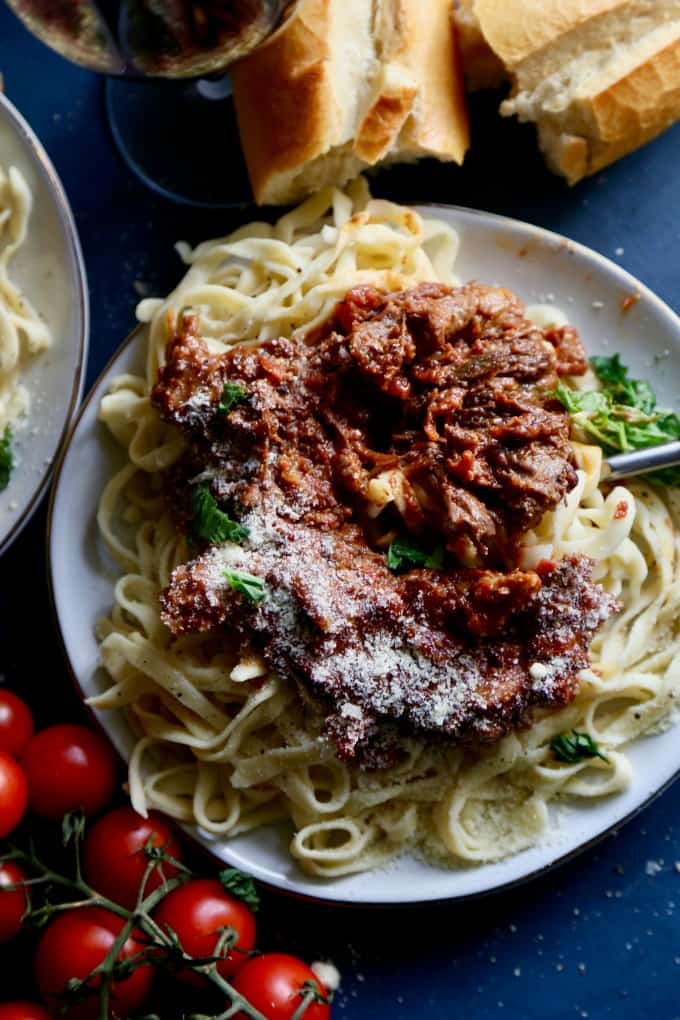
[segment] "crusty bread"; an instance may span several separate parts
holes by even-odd
[[[456,0],[454,7],[454,17],[457,25],[462,67],[466,86],[469,91],[499,88],[507,78],[507,72],[504,64],[488,43],[482,32],[475,10],[475,0]]]
[[[427,155],[461,163],[469,141],[466,109],[449,0],[299,0],[290,17],[262,47],[232,68],[233,92],[241,139],[256,201],[261,204],[281,204],[295,201],[329,183],[342,185],[361,171],[380,162],[408,161]]]
[[[550,166],[573,183],[596,171],[648,141],[680,117],[680,0],[471,0],[482,36],[510,73],[514,84],[512,94],[501,106],[502,113],[537,123],[540,144]]]

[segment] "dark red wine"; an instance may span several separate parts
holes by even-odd
[[[108,23],[99,10],[102,5],[93,3],[88,0],[6,0],[10,6],[34,35],[68,59],[96,71],[108,74],[121,74],[125,72],[125,62],[116,45]],[[119,8],[119,3],[112,6]]]
[[[11,7],[37,37],[70,60],[100,72],[112,75],[133,74],[174,78],[201,77],[222,71],[232,62],[254,49],[276,26],[287,4],[285,0],[126,0],[122,3],[118,0],[6,0]]]

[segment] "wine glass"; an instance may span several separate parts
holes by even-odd
[[[229,80],[225,72],[231,63],[252,51],[274,30],[291,7],[290,0],[42,0],[7,0],[8,4],[35,36],[71,61],[108,76],[105,101],[114,140],[126,163],[148,186],[174,200],[197,206],[234,206],[251,197],[238,137]]]

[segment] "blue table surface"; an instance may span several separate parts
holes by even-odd
[[[504,1018],[508,1020],[641,1017],[651,1012],[659,1020],[680,1019],[680,942],[677,919],[680,909],[680,785],[676,784],[622,830],[551,874],[513,891],[456,906],[383,910],[335,909],[295,902],[267,893],[262,914],[266,945],[333,960],[343,973],[343,985],[333,1011],[336,1020],[373,1018]],[[88,386],[134,324],[135,284],[163,294],[182,273],[172,246],[178,238],[197,240],[223,232],[235,222],[235,214],[196,211],[176,206],[146,191],[120,160],[107,129],[101,78],[66,63],[31,38],[5,7],[0,5],[0,63],[6,94],[33,125],[59,172],[75,214],[89,276],[92,316]],[[558,230],[618,260],[676,308],[680,310],[680,126],[617,165],[572,189],[543,169],[530,128],[503,121],[496,114],[497,99],[482,98],[474,102],[474,147],[463,170],[439,165],[391,170],[376,179],[374,192],[397,199],[447,201],[507,214]],[[29,699],[40,723],[81,717],[82,710],[71,691],[49,607],[45,582],[44,507],[0,565],[0,674]],[[30,993],[30,940],[2,953],[0,998]],[[164,1005],[163,1020],[176,1014],[171,1005]],[[16,578],[23,577],[23,593],[17,597]]]

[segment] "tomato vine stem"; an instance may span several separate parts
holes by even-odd
[[[99,894],[84,880],[80,866],[80,842],[84,833],[81,826],[68,840],[73,843],[75,860],[74,877],[64,875],[54,870],[39,857],[32,846],[27,850],[11,845],[6,853],[0,855],[0,864],[10,860],[23,864],[33,874],[24,882],[3,886],[5,892],[40,884],[50,885],[78,895],[77,899],[56,903],[48,902],[36,909],[29,905],[24,918],[41,924],[58,912],[85,907],[97,907],[110,911],[125,922],[101,963],[84,979],[65,992],[65,999],[82,997],[83,989],[99,978],[99,1020],[109,1020],[111,986],[121,965],[127,971],[150,961],[157,964],[159,954],[173,960],[174,965],[191,970],[206,977],[230,1002],[227,1010],[213,1016],[201,1016],[200,1020],[226,1020],[238,1014],[253,1020],[267,1020],[264,1016],[216,970],[225,952],[234,945],[237,936],[232,928],[225,928],[220,934],[213,956],[198,960],[185,953],[174,933],[162,929],[150,914],[166,895],[189,880],[192,873],[183,865],[179,874],[170,879],[163,878],[161,885],[146,895],[146,887],[153,872],[162,860],[175,864],[174,858],[163,857],[158,848],[145,848],[149,860],[142,879],[135,907],[130,910]],[[143,951],[126,960],[118,961],[117,957],[125,943],[137,929],[149,940]],[[295,1014],[296,1020],[304,1014],[297,1010]]]

